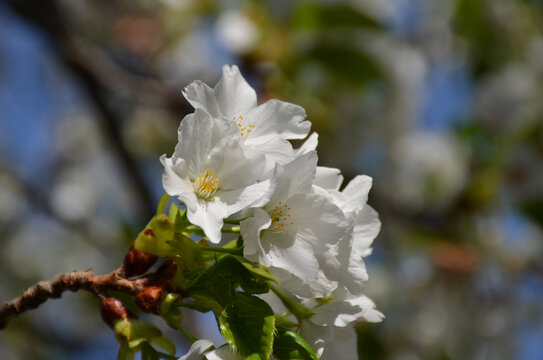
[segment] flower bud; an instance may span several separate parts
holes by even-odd
[[[136,316],[129,311],[121,301],[113,297],[109,297],[102,300],[100,305],[101,307],[101,315],[103,320],[112,328],[114,327],[114,322],[118,320],[129,318],[135,318]]]
[[[158,258],[156,255],[148,254],[136,249],[135,246],[135,242],[132,242],[129,250],[124,259],[123,263],[125,270],[125,275],[129,277],[143,274],[155,263]],[[152,229],[145,229],[150,233],[148,235],[152,236]]]
[[[136,295],[135,300],[137,306],[145,312],[157,314],[159,313],[159,308],[163,298],[164,298],[167,293],[163,287],[155,286],[150,286],[145,288]]]

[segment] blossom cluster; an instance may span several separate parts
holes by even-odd
[[[213,88],[197,80],[184,89],[183,95],[196,110],[183,119],[178,131],[178,143],[172,156],[162,155],[161,160],[164,167],[163,185],[166,192],[184,204],[188,221],[200,228],[210,243],[220,244],[225,223],[237,222],[243,245],[242,255],[247,260],[267,267],[278,283],[274,292],[298,322],[297,331],[321,359],[356,359],[356,336],[354,325],[359,321],[379,322],[383,317],[371,300],[362,293],[368,277],[363,258],[371,253],[371,245],[380,230],[378,214],[366,203],[373,179],[363,175],[357,176],[340,191],[343,179],[339,169],[317,166],[317,133],[309,135],[311,124],[303,107],[278,100],[270,100],[258,105],[256,93],[242,76],[237,66],[225,66],[221,78]],[[236,354],[227,347],[207,351],[211,345],[201,339],[182,359],[211,358],[216,359],[236,358]],[[291,140],[307,139],[300,148],[293,148]],[[271,295],[263,295],[265,299],[275,308]],[[294,302],[309,311],[295,311]]]

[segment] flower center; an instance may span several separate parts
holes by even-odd
[[[291,208],[285,203],[279,201],[268,213],[272,221],[269,229],[274,232],[289,233],[289,227],[294,224],[291,214]]]
[[[203,200],[207,200],[212,197],[219,187],[219,176],[209,172],[209,168],[206,168],[203,172],[198,175],[198,179],[193,183],[194,190],[197,196]]]
[[[250,133],[255,127],[255,125],[251,124],[243,124],[244,119],[242,115],[237,116],[239,117],[233,117],[233,121],[235,121],[240,131],[241,136],[242,138]]]

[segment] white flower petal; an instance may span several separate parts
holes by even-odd
[[[217,349],[214,350],[205,354],[207,360],[243,360],[242,356],[238,354],[233,352],[229,346],[225,344]]]
[[[200,81],[195,81],[188,86],[187,86],[183,92],[184,97],[188,100],[191,105],[196,109],[202,108],[211,115],[215,117],[219,117],[223,115],[222,114],[219,104],[216,98],[213,90],[207,85]]]
[[[234,65],[230,67],[226,65],[223,68],[223,73],[221,78],[214,88],[214,93],[220,108],[223,116],[230,120],[234,117],[247,114],[250,109],[251,109],[257,106],[256,93],[252,87],[250,87],[241,74],[238,67]]]
[[[354,328],[350,327],[332,327],[332,335],[325,344],[320,359],[323,360],[349,360],[357,358],[357,336]]]
[[[221,198],[227,206],[227,217],[245,208],[252,206],[259,206],[268,201],[272,191],[272,183],[269,179],[261,182],[238,189],[229,191],[221,191],[217,193],[217,196]]]
[[[219,243],[221,239],[221,229],[223,225],[223,219],[230,215],[227,210],[227,205],[217,197],[216,197],[209,201],[199,199],[195,210],[193,211],[187,207],[187,217],[191,223],[200,226],[208,238],[211,243]]]
[[[195,194],[194,194],[192,185],[188,178],[185,161],[178,158],[174,163],[172,158],[168,158],[164,155],[161,155],[160,160],[164,167],[164,173],[162,177],[162,183],[165,190],[169,195],[179,197],[179,199],[185,203],[188,208],[195,210],[197,199]]]
[[[300,334],[311,346],[320,360],[321,357],[326,343],[333,335],[331,326],[319,326],[308,320],[302,322],[300,329]]]
[[[267,256],[271,265],[289,271],[294,275],[305,281],[311,281],[315,279],[319,268],[319,264],[314,254],[312,244],[306,239],[301,239],[290,234],[271,232],[273,231],[264,231],[261,236],[261,242],[264,253],[260,257],[260,261],[264,261]]]
[[[282,166],[277,177],[277,185],[274,193],[272,196],[272,201],[283,201],[297,193],[306,193],[310,191],[312,182],[314,178],[316,170],[317,158],[316,152],[311,152],[300,156],[289,163]]]
[[[260,240],[260,234],[262,230],[269,228],[271,221],[271,219],[267,213],[261,209],[255,208],[244,213],[243,216],[251,216],[240,223],[240,231],[244,241],[244,256],[249,260],[258,262],[260,259],[258,255],[264,253]],[[261,264],[268,267],[271,264],[268,258],[266,256]]]
[[[309,132],[311,125],[310,121],[304,121],[306,117],[305,109],[297,105],[273,99],[253,109],[246,114],[246,122],[255,125],[250,134],[247,134],[246,143],[249,147],[261,143],[266,142],[268,137],[278,136],[284,139],[303,139]]]
[[[296,150],[296,157],[311,151],[316,151],[316,150],[318,143],[318,134],[314,131],[305,141],[302,145],[301,147]]]
[[[255,184],[257,182],[266,180],[269,175],[265,173],[265,160],[263,155],[254,154],[250,157],[246,154],[239,138],[225,138],[209,155],[207,165],[212,168],[219,177],[220,188],[224,190],[229,190],[238,189],[244,186]]]
[[[343,209],[346,213],[360,210],[367,203],[369,190],[371,189],[372,183],[372,178],[368,176],[364,175],[359,175],[352,179],[342,192],[347,202],[346,206]]]
[[[259,144],[258,147],[249,148],[264,154],[267,161],[274,165],[277,163],[282,165],[292,161],[296,156],[294,151],[290,142],[286,140],[279,137],[270,137],[267,142]],[[247,145],[247,142],[244,143]]]
[[[315,178],[313,184],[318,186],[326,190],[339,190],[344,178],[341,174],[340,170],[335,168],[324,167],[318,166],[317,169]]]
[[[337,281],[333,281],[323,273],[321,266],[315,279],[309,282],[305,282],[298,278],[292,275],[282,278],[276,275],[280,280],[282,289],[294,294],[300,298],[306,298],[304,299],[323,297],[329,295],[337,286]]]
[[[298,230],[297,237],[312,243],[315,246],[314,251],[320,253],[327,250],[327,246],[336,243],[350,231],[350,224],[341,209],[325,197],[312,193],[306,194],[297,194],[286,200],[292,209],[292,216],[295,220],[295,225]]]
[[[213,149],[224,139],[234,138],[239,137],[238,131],[235,125],[230,121],[212,117],[202,110],[197,109],[193,115],[187,115],[181,123],[178,136],[179,140],[172,157],[185,159],[188,167],[188,171],[192,176],[197,175],[207,167],[208,163],[208,158]]]
[[[381,227],[381,223],[377,212],[372,208],[366,204],[363,209],[354,215],[353,220],[354,225],[353,230],[353,242],[352,246],[354,251],[361,257],[371,254],[371,245],[373,241],[377,236]]]
[[[194,342],[188,352],[177,360],[201,360],[207,351],[213,346],[213,341],[205,339],[201,339]]]

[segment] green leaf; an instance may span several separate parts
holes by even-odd
[[[248,262],[241,262],[242,257],[236,256],[228,255],[221,258],[201,275],[195,285],[188,289],[188,293],[192,295],[198,295],[216,300],[224,308],[231,304],[237,287],[239,286],[246,292],[252,294],[257,294],[269,292],[269,286],[272,276],[256,265]]]
[[[520,209],[526,216],[543,228],[543,198],[533,198],[521,204]]]
[[[341,44],[336,41],[328,41],[317,42],[316,46],[307,53],[307,61],[315,61],[321,64],[327,71],[338,79],[357,88],[365,85],[370,82],[383,79],[384,77],[379,67],[371,56],[363,52],[353,48],[350,44]]]
[[[377,29],[381,26],[376,21],[367,15],[348,5],[344,4],[317,4],[308,2],[298,6],[292,17],[292,23],[294,27],[305,29],[326,29],[342,27]]]
[[[311,347],[300,335],[295,332],[284,329],[278,329],[273,348],[273,355],[279,360],[303,359],[304,360],[318,360],[318,358],[314,351]]]
[[[156,212],[156,215],[159,215],[164,214],[168,203],[170,199],[170,195],[169,195],[166,193],[162,195],[159,201]]]
[[[273,344],[273,336],[275,328],[275,320],[274,313],[270,306],[264,301],[257,297],[240,292],[236,292],[233,304],[227,307],[219,317],[219,327],[221,332],[233,350],[240,353],[244,357],[250,359],[268,359],[271,353]]]
[[[255,276],[277,283],[279,283],[279,281],[271,272],[268,268],[258,263],[252,262],[248,260],[241,256],[232,256],[240,263]]]

